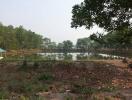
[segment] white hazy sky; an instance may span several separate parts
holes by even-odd
[[[4,25],[8,25],[10,24],[14,26],[16,26],[23,25],[25,29],[30,29],[35,32],[44,36],[45,37],[52,38],[50,39],[57,42],[61,42],[64,40],[70,40],[74,42],[75,43],[78,38],[88,37],[91,33],[99,31],[100,33],[102,30],[96,27],[95,27],[91,30],[86,30],[85,28],[81,28],[75,29],[71,28],[70,26],[72,15],[71,10],[72,12],[72,6],[76,4],[78,4],[84,0],[0,0],[0,23],[1,21]]]

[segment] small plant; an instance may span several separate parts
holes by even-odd
[[[38,79],[40,81],[50,81],[54,80],[54,77],[50,74],[43,74],[39,76]]]
[[[27,67],[28,63],[27,65],[27,60],[24,60],[22,63],[22,67]]]
[[[81,94],[86,94],[91,95],[97,91],[96,89],[88,87],[78,85],[74,85],[73,92]]]
[[[72,60],[72,55],[68,54],[64,54],[64,60]]]
[[[32,92],[33,88],[33,85],[31,84],[25,83],[23,87],[24,91],[27,92]]]
[[[72,97],[71,96],[67,96],[66,95],[65,100],[72,100]]]
[[[0,91],[0,100],[3,100],[8,98],[9,94],[7,91]]]
[[[104,87],[100,89],[100,91],[107,92],[112,92],[117,90],[117,88],[113,86],[107,86],[109,87]]]
[[[33,64],[33,67],[31,68],[36,69],[39,67],[39,64],[36,60]]]
[[[23,60],[21,66],[20,65],[20,70],[27,70],[28,66],[27,68],[28,65],[27,60]]]
[[[29,100],[29,98],[25,96],[20,96],[20,100]]]

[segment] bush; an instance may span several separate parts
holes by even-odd
[[[54,80],[54,77],[52,75],[48,74],[43,74],[39,76],[38,79],[40,81],[50,81]]]
[[[38,62],[34,62],[33,66],[36,67],[40,66],[39,65],[39,63]]]
[[[22,67],[27,67],[28,63],[27,65],[27,60],[24,60],[22,63]]]
[[[36,69],[39,67],[39,64],[36,60],[33,64],[33,67],[31,68]]]

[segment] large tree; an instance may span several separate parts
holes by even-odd
[[[115,30],[119,30],[123,28],[121,27],[131,27],[132,25],[132,1],[130,0],[84,0],[81,4],[77,5],[74,6],[72,11],[73,15],[72,17],[72,21],[71,25],[76,28],[79,27],[84,26],[89,29],[96,24],[97,25],[102,28],[103,28],[108,31]]]

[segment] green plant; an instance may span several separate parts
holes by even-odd
[[[75,99],[78,100],[84,100],[84,97],[83,96],[79,96]]]
[[[72,96],[67,96],[66,95],[65,100],[72,100]]]
[[[91,95],[96,92],[97,92],[97,90],[93,88],[89,87],[82,86],[78,85],[74,85],[74,87],[72,91],[76,93],[85,94]]]
[[[1,90],[3,91],[0,91],[0,100],[3,100],[8,98],[9,94],[8,92],[4,90],[5,91]]]
[[[39,62],[35,61],[33,64],[32,68],[34,69],[38,69],[39,65],[40,66]]]
[[[39,65],[39,64],[36,60],[33,65],[34,67],[38,67]]]
[[[109,86],[107,87],[103,87],[99,90],[101,91],[106,92],[112,92],[117,90],[117,88],[113,86]]]
[[[33,90],[33,85],[30,83],[25,83],[23,87],[23,90],[26,92],[32,92]]]
[[[29,100],[29,98],[25,96],[20,96],[20,100]]]
[[[27,60],[24,60],[22,64],[22,66],[27,66]]]
[[[39,76],[38,79],[40,81],[50,81],[54,80],[54,77],[50,74],[43,74]]]

